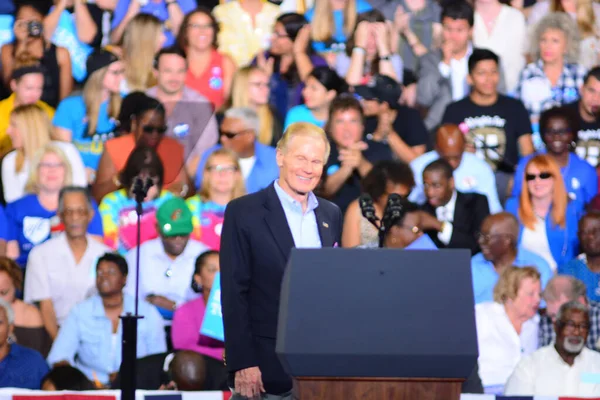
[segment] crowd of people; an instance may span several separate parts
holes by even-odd
[[[235,372],[240,355],[225,354],[226,342],[199,333],[219,264],[232,261],[232,253],[252,251],[227,244],[221,253],[221,231],[241,210],[225,211],[232,200],[274,188],[290,225],[317,224],[322,212],[338,218],[329,201],[341,210],[339,247],[378,247],[378,231],[362,214],[358,199],[362,192],[371,196],[376,217],[382,218],[390,194],[400,195],[405,213],[386,234],[384,247],[405,249],[427,240],[429,247],[470,249],[479,359],[464,391],[511,395],[600,396],[599,381],[580,377],[600,373],[600,66],[600,4],[591,0],[206,0],[5,0],[0,3],[0,14],[13,20],[0,53],[0,140],[2,203],[0,210],[0,386],[51,390],[120,387],[122,314],[133,311],[137,294],[139,300],[138,357],[142,366],[137,386],[145,389],[226,390],[238,387],[226,375]],[[297,147],[307,125],[327,135],[325,158],[309,158]],[[324,241],[298,230],[282,247],[325,247]],[[287,194],[290,180],[316,194],[308,197],[308,210]],[[141,236],[138,244],[136,186],[149,182],[139,217]],[[140,258],[139,290],[134,272],[139,244]],[[268,265],[273,247],[255,257]],[[281,220],[268,222],[281,230]]]

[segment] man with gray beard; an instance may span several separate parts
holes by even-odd
[[[585,347],[590,325],[590,320],[588,307],[576,301],[570,301],[561,306],[556,317],[556,321],[554,325],[556,336],[555,342],[536,351],[522,358],[510,377],[505,387],[505,395],[512,396],[547,396],[592,397],[600,395],[600,354]]]

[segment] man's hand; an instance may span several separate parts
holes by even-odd
[[[390,108],[386,102],[382,102],[380,105],[378,115],[378,122],[376,131],[377,135],[383,138],[387,138],[388,134],[394,131],[393,124],[395,120],[398,112],[394,109]]]
[[[246,398],[253,399],[259,397],[265,390],[262,381],[261,373],[259,367],[252,367],[244,369],[235,372],[235,392]]]
[[[429,230],[441,231],[442,223],[436,218],[430,214],[423,211],[417,211],[418,217],[419,217],[417,225],[422,231],[431,231]]]
[[[454,55],[454,48],[453,44],[449,41],[445,41],[442,45],[442,50],[443,60],[442,60],[444,64],[449,65],[451,64],[451,61]]]
[[[359,167],[363,159],[362,152],[368,148],[368,146],[365,142],[359,141],[344,149],[340,149],[339,154],[339,159],[341,162],[342,166],[353,170]]]
[[[146,300],[150,303],[158,307],[169,310],[174,310],[176,305],[176,303],[163,296],[151,295],[150,295],[146,297]]]

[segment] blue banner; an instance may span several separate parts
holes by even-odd
[[[0,15],[0,48],[4,45],[13,41],[14,40],[13,27],[14,18],[10,15]]]
[[[199,334],[222,341],[224,341],[224,332],[222,315],[221,304],[220,273],[217,272],[214,279],[213,284],[206,308],[204,317]]]
[[[93,48],[87,44],[80,41],[77,34],[74,18],[68,11],[63,11],[61,15],[51,42],[58,46],[66,48],[69,52],[71,60],[73,78],[79,82],[81,82],[87,77],[86,66],[87,56],[93,51]]]

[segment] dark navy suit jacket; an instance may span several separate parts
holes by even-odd
[[[282,206],[272,183],[267,189],[234,200],[227,205],[221,239],[220,257],[221,277],[221,296],[225,334],[226,365],[231,377],[234,372],[246,368],[256,366],[260,368],[265,389],[268,394],[280,394],[292,390],[292,380],[285,372],[275,352],[276,335],[282,278],[294,241]],[[341,242],[343,217],[339,207],[324,199],[318,198],[319,204],[315,211],[322,247],[331,247]]]

